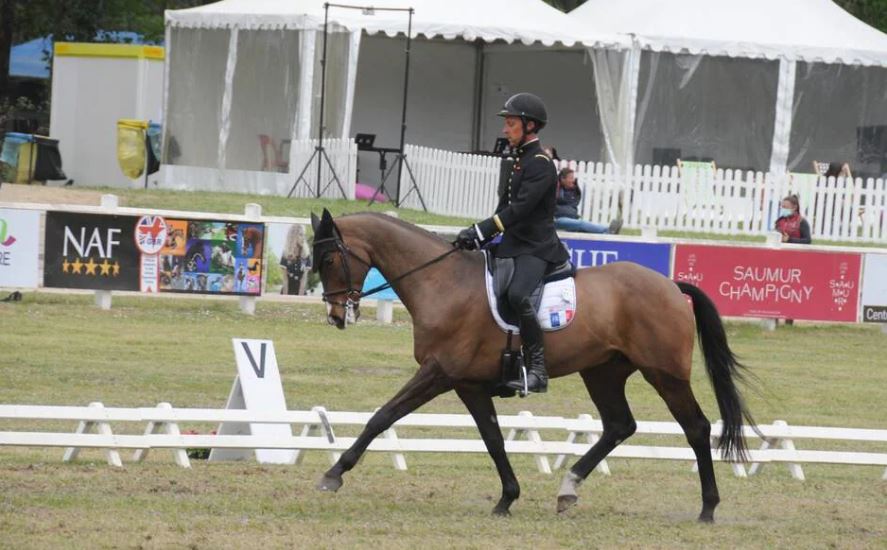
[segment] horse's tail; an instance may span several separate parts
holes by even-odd
[[[748,462],[747,446],[743,432],[743,418],[758,433],[757,427],[743,400],[734,380],[744,380],[744,372],[747,367],[738,361],[737,357],[729,347],[723,323],[714,303],[701,289],[689,283],[676,282],[681,292],[689,296],[692,300],[698,335],[709,378],[713,387],[723,422],[722,433],[718,444],[723,458],[733,461]]]

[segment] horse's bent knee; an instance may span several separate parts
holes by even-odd
[[[618,444],[632,436],[636,432],[637,426],[636,422],[632,419],[628,422],[622,422],[612,423],[609,425],[605,426],[604,435],[611,437],[616,444]]]

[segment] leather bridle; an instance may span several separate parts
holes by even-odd
[[[391,287],[395,283],[414,273],[434,264],[460,249],[455,247],[425,263],[402,274],[384,283],[366,291],[362,291],[354,285],[350,263],[349,256],[370,268],[374,267],[371,261],[365,260],[348,247],[340,237],[334,234],[333,236],[314,240],[313,244],[315,251],[315,259],[318,245],[329,242],[333,242],[341,258],[341,262],[344,278],[347,282],[347,288],[322,292],[322,299],[326,303],[343,307],[346,313],[346,320],[351,316],[353,311],[359,304],[361,298]],[[319,272],[325,257],[321,257],[316,265]],[[332,299],[333,296],[345,295],[344,301]]]

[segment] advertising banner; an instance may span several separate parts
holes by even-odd
[[[262,264],[265,235],[265,224],[233,222],[173,219],[166,219],[166,241],[159,253],[159,291],[164,292],[180,292],[213,294],[260,295],[262,286]]]
[[[599,266],[618,261],[631,261],[647,267],[668,277],[670,273],[670,255],[671,245],[666,243],[647,243],[568,238],[570,239],[562,239],[570,251],[572,261],[578,268]]]
[[[0,208],[0,287],[36,288],[39,283],[38,259],[39,253],[39,235],[40,211]]]
[[[855,322],[857,318],[861,260],[860,254],[812,251],[778,250],[744,247],[689,245],[675,245],[674,280],[689,282],[703,289],[715,303],[721,315],[746,317]]]
[[[44,266],[44,286],[49,287],[106,290],[122,290],[139,291],[139,266],[140,254],[135,241],[135,224],[139,218],[132,216],[116,216],[47,211],[46,216]]]
[[[887,254],[866,254],[862,287],[862,322],[874,322],[887,323]]]

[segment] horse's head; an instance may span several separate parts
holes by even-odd
[[[324,292],[323,298],[328,308],[328,322],[340,329],[345,329],[348,322],[356,322],[360,315],[359,304],[364,280],[371,266],[369,262],[351,248],[337,226],[328,210],[324,209],[320,220],[312,212],[311,219],[314,232],[313,249],[313,271],[319,273]]]

